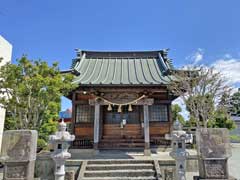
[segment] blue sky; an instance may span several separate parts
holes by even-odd
[[[160,0],[123,0],[119,1],[109,0],[94,1],[72,0],[65,1],[55,0],[43,0],[39,1],[29,0],[0,0],[0,34],[10,42],[13,46],[13,62],[23,54],[27,54],[30,59],[41,59],[46,60],[50,63],[58,60],[61,69],[68,69],[75,54],[74,49],[77,48],[91,50],[156,50],[166,48],[170,48],[169,56],[173,59],[174,64],[177,68],[190,63],[201,63],[209,65],[214,65],[231,79],[234,79],[232,83],[236,86],[239,86],[240,76],[238,71],[240,70],[240,22],[239,24],[240,13],[239,9],[240,5],[240,0],[207,0],[195,1],[185,0],[177,1],[170,0],[166,1]],[[63,109],[69,106],[69,103],[63,102]]]

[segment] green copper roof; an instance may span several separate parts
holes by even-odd
[[[154,51],[132,52],[102,52],[84,51],[80,51],[77,58],[73,62],[72,69],[78,74],[75,78],[73,83],[85,85],[158,85],[167,84],[171,81],[172,77],[168,73],[173,67],[170,59],[166,58],[166,51]]]

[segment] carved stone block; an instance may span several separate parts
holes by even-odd
[[[34,178],[34,169],[36,156],[37,140],[37,131],[31,130],[12,130],[10,131],[5,131],[3,135],[3,142],[4,146],[2,146],[2,149],[1,160],[4,164],[4,175],[3,175],[5,180],[33,180]]]
[[[228,171],[228,162],[227,164],[228,159],[231,155],[231,149],[230,145],[229,140],[228,130],[224,128],[202,128],[197,130],[196,134],[197,142],[197,147],[199,158],[199,171],[200,179],[227,179],[229,178]]]
[[[209,178],[212,179],[210,178],[214,179],[212,178],[219,179],[224,179],[228,177],[227,168],[227,161],[226,159],[224,160],[204,160],[204,164],[205,178]]]
[[[5,178],[8,179],[16,178],[20,179],[24,179],[27,175],[27,163],[19,163],[13,164],[15,163],[9,163],[11,164],[7,164],[5,170],[6,174],[5,172]]]
[[[31,161],[27,162],[5,162],[4,171],[4,180],[33,180],[34,178],[34,169],[35,161]]]
[[[209,158],[227,158],[231,156],[231,146],[230,146],[228,130],[224,128],[200,128],[202,129],[198,129],[196,133],[197,147],[198,153],[200,156],[200,157],[204,159]]]
[[[1,160],[5,162],[14,161],[22,162],[25,161],[31,161],[36,159],[37,138],[37,131],[33,130],[8,130],[10,131],[5,131],[3,135],[3,144],[2,149]]]
[[[74,180],[75,179],[75,175],[74,171],[66,171],[65,178],[65,180]]]

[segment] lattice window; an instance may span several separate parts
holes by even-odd
[[[77,105],[76,108],[76,123],[90,123],[94,121],[94,107],[89,105],[84,105],[80,104],[82,105]]]
[[[122,112],[118,112],[118,106],[113,106],[111,111],[107,111],[107,106],[104,106],[105,110],[105,115],[104,119],[106,124],[120,124],[122,120],[122,119],[126,119],[128,125],[129,124],[135,124],[139,123],[140,119],[139,114],[139,107],[137,106],[132,106],[133,111],[128,111],[128,106],[122,106]]]
[[[128,106],[124,106],[123,112],[122,115],[122,119],[126,119],[128,124],[136,124],[140,123],[140,119],[139,106],[132,106],[132,111],[128,111]]]
[[[168,121],[168,109],[167,105],[153,105],[151,106],[150,107],[150,121],[156,122],[159,121],[164,122]]]

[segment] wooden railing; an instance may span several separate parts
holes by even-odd
[[[72,147],[74,149],[86,149],[93,148],[93,140],[89,139],[77,139],[73,142]]]
[[[152,146],[170,146],[171,145],[171,141],[169,140],[167,140],[163,137],[151,137],[150,142]]]

